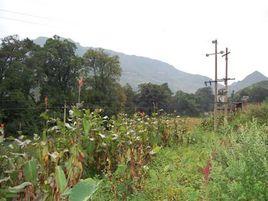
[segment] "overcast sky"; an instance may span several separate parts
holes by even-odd
[[[206,58],[204,54],[213,52],[214,48],[211,40],[217,38],[219,42],[219,50],[224,50],[226,46],[231,50],[230,59],[230,77],[235,77],[240,80],[253,71],[257,70],[268,76],[268,0],[148,0],[0,0],[0,38],[17,33],[21,38],[28,37],[33,39],[39,36],[46,36],[50,37],[56,34],[66,38],[70,38],[84,46],[100,47],[125,53],[148,57],[164,61],[183,71],[191,73],[204,75],[214,77],[214,62],[213,57]],[[219,58],[220,77],[224,76],[224,59]]]

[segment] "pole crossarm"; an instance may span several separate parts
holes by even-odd
[[[235,78],[224,78],[221,80],[235,80]]]
[[[215,80],[204,81],[206,87],[207,85],[208,87],[208,83],[210,87],[212,84],[212,83],[225,82],[226,79],[224,78],[222,79],[218,79],[217,81]],[[228,80],[232,80],[235,78],[228,78]]]
[[[207,52],[206,57],[212,56],[210,55],[223,54],[225,52],[221,51],[220,52],[214,53],[208,53]]]
[[[221,56],[224,57],[228,56],[228,54],[232,53],[230,52],[227,52]]]

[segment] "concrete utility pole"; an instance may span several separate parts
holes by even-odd
[[[228,48],[226,48],[225,52],[226,53],[221,56],[224,57],[225,57],[225,76],[224,80],[225,88],[225,92],[224,105],[225,103],[224,112],[224,122],[226,126],[228,122],[228,104],[229,106],[228,101],[228,80],[233,80],[236,78],[228,78],[228,56],[230,53],[228,50]]]
[[[224,122],[226,126],[228,122],[228,54],[230,54],[230,52],[228,52],[228,48],[226,48],[225,53],[225,54],[221,56],[225,57],[225,78],[224,82],[225,86],[225,96],[224,103],[225,101],[224,114]]]
[[[217,75],[217,53],[218,55],[217,48],[217,44],[218,44],[217,40],[212,41],[213,44],[215,44],[215,76],[214,91],[215,96],[214,99],[214,130],[218,129],[217,128],[217,109],[218,95],[217,84],[218,86],[217,78],[218,80]]]
[[[218,52],[217,47],[218,49],[217,45],[218,47],[218,42],[217,40],[213,40],[212,42],[215,46],[215,52],[210,54],[206,54],[207,57],[211,55],[215,55],[215,79],[214,81],[210,81],[209,80],[210,85],[212,82],[214,82],[214,130],[218,129],[217,128],[217,111],[218,95],[218,81],[217,72],[218,74],[217,69],[217,55],[219,54],[223,54],[224,52],[222,51]],[[207,83],[206,81],[205,84]]]

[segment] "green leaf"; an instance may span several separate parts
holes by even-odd
[[[152,179],[153,180],[157,180],[158,176],[156,171],[152,169],[150,170],[149,171],[149,175]]]
[[[32,185],[32,183],[30,182],[25,182],[17,186],[11,187],[8,188],[8,192],[11,193],[17,193],[21,192],[28,186]]]
[[[89,179],[82,180],[78,183],[71,189],[66,191],[63,195],[69,195],[69,200],[72,201],[88,201],[98,189],[99,187],[100,181],[93,180],[92,178],[87,178]]]
[[[6,177],[2,179],[0,179],[0,184],[5,182],[9,180],[10,180],[10,176],[8,177]]]
[[[89,140],[87,148],[87,152],[89,156],[92,155],[93,152],[95,148],[95,142],[90,142]]]
[[[155,146],[150,153],[152,155],[157,154],[161,149],[161,147],[159,146]]]
[[[114,174],[114,175],[119,176],[121,176],[125,174],[127,170],[127,165],[123,164],[119,164]]]
[[[84,118],[83,121],[83,127],[85,135],[88,135],[90,128],[90,124],[88,120]]]
[[[35,159],[31,159],[31,160],[27,162],[24,166],[23,172],[25,177],[25,180],[29,182],[33,182],[31,183],[36,184],[37,180],[37,161]]]
[[[60,191],[60,193],[63,193],[67,186],[67,182],[63,169],[62,170],[61,166],[57,166],[55,169],[55,178],[57,187]]]
[[[4,142],[4,138],[0,133],[0,143]]]

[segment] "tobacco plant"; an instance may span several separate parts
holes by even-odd
[[[44,128],[41,135],[36,135],[31,138],[23,136],[17,138],[9,138],[1,141],[0,155],[0,196],[6,199],[21,200],[74,200],[75,196],[80,196],[81,200],[89,200],[97,190],[106,186],[106,189],[112,199],[116,200],[121,199],[126,200],[128,195],[143,188],[142,179],[147,173],[147,165],[161,147],[169,146],[173,144],[178,144],[182,142],[183,136],[187,133],[187,129],[181,117],[161,116],[154,114],[151,117],[138,113],[130,117],[124,114],[120,114],[115,117],[102,116],[102,110],[98,109],[93,111],[74,108],[69,111],[68,119],[64,120],[50,118],[47,113],[41,114],[45,121]]]

